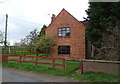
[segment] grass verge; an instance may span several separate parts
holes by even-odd
[[[73,63],[70,61],[66,61],[66,72],[62,71],[61,72],[61,67],[57,67],[54,69],[50,68],[53,66],[49,65],[40,64],[37,66],[34,65],[36,64],[29,63],[25,63],[19,64],[14,62],[4,63],[1,65],[4,67],[12,68],[17,69],[28,71],[30,71],[34,72],[47,74],[52,75],[67,76],[71,77],[76,80],[78,80],[82,82],[116,82],[120,81],[120,76],[113,75],[105,73],[99,72],[87,72],[83,74],[75,73],[73,72],[75,68],[76,68],[80,65],[78,63],[74,63],[73,61]]]

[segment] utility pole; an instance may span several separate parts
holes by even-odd
[[[4,44],[5,50],[6,51],[7,43],[7,28],[8,18],[8,14],[6,14],[6,18],[5,31],[5,40]],[[6,53],[6,52],[5,52],[5,53]]]

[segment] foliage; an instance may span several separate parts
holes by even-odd
[[[87,30],[86,29],[87,37],[91,42],[91,44],[93,44],[97,48],[98,55],[102,56],[101,59],[110,60],[120,60],[118,56],[118,51],[119,51],[118,47],[120,42],[119,29],[118,31],[120,24],[119,26],[120,20],[120,11],[119,13],[120,7],[120,2],[118,3],[114,3],[115,2],[111,3],[90,3],[89,9],[86,11],[88,15],[87,20],[89,20],[89,24]]]
[[[55,44],[55,42],[52,36],[51,37],[49,36],[50,37],[45,36],[45,31],[47,27],[46,25],[42,25],[44,26],[42,27],[40,32],[38,36],[37,35],[36,48],[37,53],[38,52],[42,52],[46,54],[47,56],[48,54],[48,52],[49,54],[52,50]],[[53,41],[52,42],[52,40],[53,40]]]
[[[46,54],[47,55],[51,53],[56,43],[56,41],[55,41],[53,36],[44,36],[44,35],[40,37],[38,41],[37,39],[36,46],[36,51],[38,52],[42,52]]]
[[[38,40],[41,36],[45,35],[45,31],[47,27],[46,25],[42,25],[44,26],[42,27],[40,32],[37,38]]]

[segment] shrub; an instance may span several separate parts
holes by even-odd
[[[53,38],[55,37],[51,36],[46,36],[45,35],[41,36],[37,41],[36,46],[36,51],[38,52],[42,52],[46,54],[48,57],[48,53],[49,55],[52,51],[56,43],[54,39]]]

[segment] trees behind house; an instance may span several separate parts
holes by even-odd
[[[31,51],[35,51],[36,52],[37,50],[38,53],[41,52],[45,53],[47,56],[49,52],[50,53],[52,50],[55,44],[54,37],[55,36],[48,36],[50,37],[45,36],[45,30],[47,27],[48,26],[44,25],[43,26],[40,32],[39,32],[35,29],[28,34],[30,35],[28,35],[23,39],[21,39],[20,46],[18,47],[25,48],[26,48]]]
[[[45,31],[47,27],[46,25],[42,25],[44,26],[42,27],[40,32],[37,38],[36,45],[36,51],[38,52],[42,52],[46,54],[46,56],[50,56],[51,55],[47,55],[51,53],[56,43],[54,39],[54,36],[47,36],[45,35]]]
[[[41,36],[45,35],[45,31],[47,27],[46,25],[42,25],[44,26],[42,27],[40,32],[37,38],[38,40]]]
[[[23,39],[21,39],[21,47],[24,47],[31,51],[35,51],[36,50],[35,47],[36,42],[38,34],[38,33],[37,29],[35,29],[28,34],[30,35],[28,35]]]
[[[120,9],[120,2],[118,3],[90,3],[89,9],[86,11],[88,15],[87,20],[89,20],[89,24],[86,33],[87,31],[87,38],[91,41],[91,45],[92,44],[96,47],[97,51],[96,57],[99,59],[112,60],[120,60],[119,55],[118,57],[118,52],[120,49],[118,48],[120,41],[119,29],[120,25],[119,22],[120,24],[120,11],[119,13]]]

